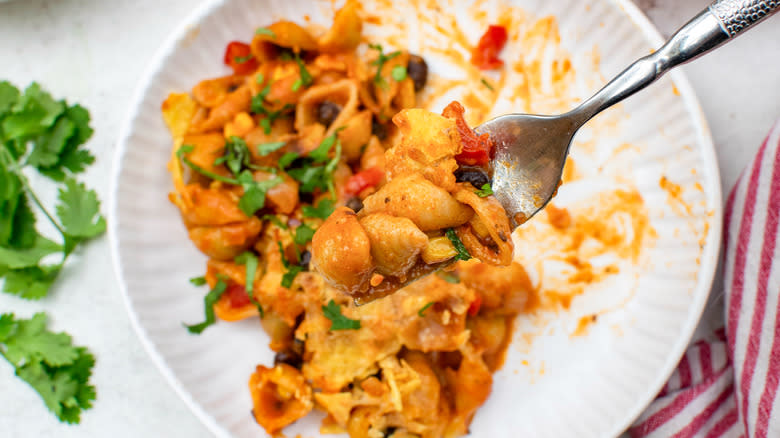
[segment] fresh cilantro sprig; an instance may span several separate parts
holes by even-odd
[[[234,56],[233,61],[238,64],[242,64],[245,63],[254,58],[254,55],[250,54],[249,55],[243,56]]]
[[[265,35],[269,36],[274,39],[276,38],[276,34],[270,29],[265,27],[260,27],[256,29],[255,34],[258,35]]]
[[[375,84],[382,87],[386,87],[387,85],[381,74],[383,67],[387,62],[400,55],[402,53],[399,51],[392,52],[388,54],[384,54],[382,46],[378,44],[369,44],[369,48],[373,49],[378,51],[378,55],[377,59],[371,62],[371,65],[377,66],[377,70],[373,80]]]
[[[194,150],[193,145],[182,145],[176,152],[178,159],[193,170],[205,176],[214,180],[229,184],[241,186],[245,191],[239,200],[238,207],[248,216],[254,215],[258,210],[262,209],[265,205],[267,191],[282,182],[281,178],[277,176],[264,181],[256,181],[251,171],[248,169],[241,170],[239,174],[234,177],[228,177],[214,173],[203,168],[192,162],[186,155]],[[243,162],[239,157],[234,157],[229,160],[233,161],[236,166]]]
[[[495,91],[494,87],[484,78],[481,78],[480,81],[482,84],[484,86],[491,91]]]
[[[235,136],[231,136],[225,143],[223,155],[216,158],[213,165],[219,165],[224,164],[231,172],[236,177],[242,170],[254,167],[251,161],[251,154],[246,143],[242,138]]]
[[[488,183],[484,183],[481,187],[476,193],[479,197],[483,198],[488,196],[493,195],[492,186]]]
[[[454,229],[450,228],[446,230],[446,237],[450,240],[454,247],[457,253],[455,257],[456,260],[467,260],[472,259],[467,249],[457,235]]]
[[[274,142],[264,143],[257,145],[257,151],[260,156],[266,156],[279,149],[286,145],[286,142],[281,141],[279,142]]]
[[[215,284],[214,288],[211,289],[204,298],[204,306],[205,320],[200,323],[191,325],[183,324],[191,334],[200,334],[208,327],[214,324],[216,320],[213,307],[228,287],[223,277],[219,276]]]
[[[304,245],[309,242],[312,238],[315,232],[315,230],[309,226],[304,223],[300,225],[296,228],[295,233],[293,237],[293,241],[297,244]]]
[[[22,92],[8,82],[0,82],[0,277],[3,281],[3,291],[28,299],[39,299],[46,296],[68,257],[79,244],[104,232],[107,224],[99,212],[100,206],[96,193],[74,179],[73,175],[82,172],[95,159],[83,146],[93,132],[89,124],[89,112],[77,105],[69,105],[63,100],[57,101],[35,82]],[[31,187],[25,172],[34,169],[57,184],[58,192],[57,202],[54,209],[56,216],[43,204]],[[62,242],[58,243],[40,234],[36,225],[36,217],[30,205],[35,205],[60,234]]]
[[[358,320],[354,320],[347,317],[342,314],[341,307],[331,299],[326,306],[322,306],[322,310],[324,314],[331,322],[330,331],[344,330],[356,330],[361,328],[361,322]]]
[[[404,80],[407,76],[407,68],[401,65],[397,65],[392,68],[391,73],[391,77],[395,80],[399,82]]]
[[[86,348],[73,345],[71,337],[64,333],[55,333],[46,329],[47,316],[43,313],[38,313],[29,319],[16,318],[12,313],[0,314],[0,353],[15,369],[15,374],[38,392],[48,409],[61,421],[69,423],[79,423],[81,411],[92,408],[92,403],[96,398],[96,391],[89,381],[95,361],[94,357]]]

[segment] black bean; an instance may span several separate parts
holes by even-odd
[[[375,119],[372,119],[372,135],[374,135],[380,140],[385,140],[388,134],[386,126]]]
[[[407,75],[413,80],[414,86],[414,90],[418,92],[424,87],[427,81],[428,72],[428,68],[427,64],[423,58],[417,55],[410,55],[410,56],[407,68]]]
[[[346,202],[346,206],[351,209],[356,213],[360,211],[363,207],[363,203],[360,199],[356,197],[352,197]]]
[[[307,250],[305,250],[301,255],[301,260],[299,264],[300,266],[304,267],[305,270],[309,270],[309,266],[311,259],[311,252]]]
[[[292,350],[288,349],[276,353],[274,359],[274,365],[277,365],[283,363],[291,366],[295,368],[300,369],[302,362],[302,357],[298,354]]]
[[[317,121],[327,127],[330,126],[340,113],[342,108],[337,104],[331,101],[325,100],[318,105],[317,110]]]
[[[383,433],[383,438],[389,438],[393,436],[397,428],[395,427],[388,427]]]
[[[476,189],[481,189],[483,185],[490,182],[488,175],[482,168],[469,166],[462,166],[455,171],[456,182],[467,182],[472,184]]]

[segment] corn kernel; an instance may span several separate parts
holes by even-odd
[[[451,242],[447,237],[442,236],[438,237],[430,238],[427,245],[423,250],[421,254],[423,261],[428,264],[432,264],[442,262],[453,258],[457,253],[457,252]]]
[[[255,127],[255,122],[249,114],[245,112],[241,112],[236,115],[232,121],[225,124],[224,131],[224,137],[229,138],[232,136],[237,136],[241,137],[245,135]]]

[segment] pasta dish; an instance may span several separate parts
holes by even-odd
[[[427,84],[428,66],[421,55],[365,42],[357,3],[350,2],[336,13],[332,27],[318,35],[293,22],[281,21],[256,30],[250,44],[234,41],[227,46],[224,62],[234,70],[230,75],[201,81],[188,93],[171,93],[161,107],[174,141],[169,167],[174,187],[169,199],[179,209],[193,245],[208,257],[205,275],[190,281],[210,288],[205,300],[205,321],[186,326],[191,333],[200,333],[215,322],[259,318],[276,355],[273,364],[259,364],[248,379],[255,421],[272,435],[316,409],[325,412],[321,433],[347,433],[352,437],[455,437],[467,434],[474,415],[490,394],[493,372],[499,368],[510,337],[513,318],[527,307],[532,285],[523,267],[512,260],[511,228],[502,207],[492,196],[484,166],[490,154],[490,139],[476,136],[463,119],[464,107],[455,101],[440,115],[419,109],[419,94]],[[486,68],[500,68],[501,30],[491,29],[475,53],[474,62]],[[405,284],[407,277],[438,271],[391,294],[387,293]],[[350,295],[335,289],[332,284],[344,286]]]

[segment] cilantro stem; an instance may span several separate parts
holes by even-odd
[[[64,241],[66,238],[66,234],[64,230],[43,205],[39,198],[34,193],[26,177],[17,166],[9,166],[7,169],[14,173],[22,184],[26,193],[28,194],[35,204],[44,214],[47,218],[62,236]],[[4,153],[7,160],[14,162],[16,161],[6,147],[0,147],[0,151]]]

